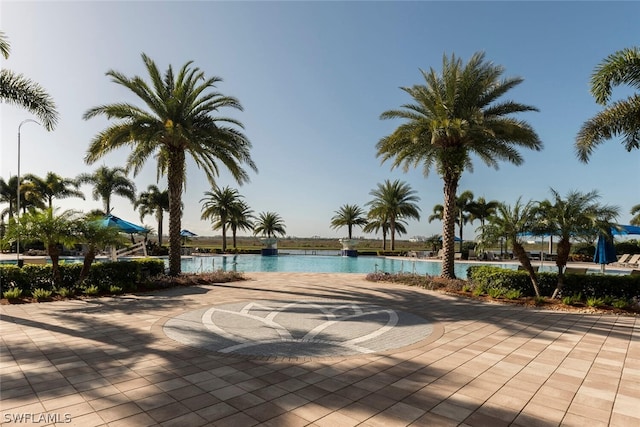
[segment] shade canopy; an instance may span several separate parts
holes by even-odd
[[[103,220],[99,220],[102,225],[106,227],[114,227],[120,229],[118,230],[125,233],[132,234],[137,233],[144,234],[149,232],[149,230],[141,226],[131,223],[113,215],[109,214]]]
[[[616,228],[612,228],[612,234],[615,235],[623,235],[636,234],[640,234],[640,226],[630,225],[622,225],[618,224]]]
[[[454,241],[456,242],[460,242],[461,240],[458,236],[454,236]],[[441,236],[439,239],[441,241],[443,240]]]
[[[180,231],[180,236],[185,237],[195,237],[198,235],[188,230],[184,229]]]

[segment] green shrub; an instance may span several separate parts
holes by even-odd
[[[594,297],[588,297],[586,301],[586,305],[590,307],[600,307],[604,305],[605,305],[604,301],[602,298]]]
[[[572,297],[570,296],[566,296],[562,298],[562,303],[565,305],[572,305]]]
[[[640,295],[640,275],[634,276],[629,275],[619,276],[614,275],[576,274],[565,274],[563,294],[567,295],[582,294],[587,297],[600,297],[610,296],[616,299],[625,299],[629,300]],[[492,266],[470,266],[467,272],[467,276],[474,286],[482,285],[487,289],[491,287],[501,287],[520,290],[524,296],[534,296],[533,287],[527,273],[523,271],[518,271]],[[541,295],[551,295],[556,287],[557,283],[557,273],[545,272],[536,274]]]
[[[119,294],[123,292],[123,289],[120,287],[113,285],[111,285],[109,291],[112,294]]]
[[[465,284],[464,286],[463,284],[462,291],[465,292],[469,292],[473,289],[472,288],[469,284]]]
[[[623,309],[629,306],[629,301],[622,299],[617,299],[612,302],[611,305],[615,308]]]
[[[60,288],[58,288],[57,291],[58,295],[63,296],[61,297],[67,298],[74,295],[74,292],[72,288],[62,287]]]
[[[490,297],[495,298],[499,298],[503,296],[506,292],[506,289],[501,287],[492,287],[487,290],[487,293]]]
[[[51,298],[52,294],[52,292],[53,291],[40,288],[37,288],[32,291],[32,297],[39,301]]]
[[[545,304],[546,300],[546,298],[544,297],[536,297],[538,296],[534,297],[534,303],[536,306],[540,306]]]
[[[473,289],[472,294],[475,296],[479,296],[483,295],[487,293],[487,290],[484,285],[478,285]]]
[[[10,289],[3,292],[3,297],[7,299],[19,299],[22,294],[22,289],[18,288],[19,287],[15,287]]]
[[[96,295],[99,293],[100,289],[96,285],[92,285],[87,287],[84,289],[84,294],[89,295]]]
[[[512,300],[521,298],[522,294],[523,293],[519,290],[514,289],[510,289],[505,292],[504,296],[508,299]]]

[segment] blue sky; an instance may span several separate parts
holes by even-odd
[[[422,220],[409,222],[408,236],[441,233],[441,222],[426,222],[435,204],[442,203],[442,181],[435,173],[425,178],[420,170],[394,170],[376,158],[375,144],[401,123],[379,119],[380,114],[410,101],[400,87],[421,83],[420,69],[440,68],[443,54],[455,53],[466,61],[474,52],[485,51],[487,59],[505,67],[507,76],[521,76],[525,81],[504,98],[536,106],[541,111],[519,115],[534,127],[544,144],[542,152],[522,152],[526,162],[520,167],[502,163],[497,171],[476,160],[473,173],[464,173],[459,191],[470,190],[478,197],[512,203],[519,197],[535,200],[550,198],[550,186],[565,195],[569,190],[600,191],[603,203],[620,206],[620,223],[629,223],[631,206],[640,202],[640,151],[626,152],[619,141],[613,139],[597,148],[588,164],[579,163],[574,153],[574,138],[582,123],[601,109],[589,94],[589,79],[594,67],[612,52],[638,44],[640,4],[635,2],[155,2],[1,2],[0,28],[8,36],[13,53],[1,64],[38,82],[53,96],[61,116],[57,129],[50,133],[32,123],[21,127],[21,172],[44,176],[49,170],[70,178],[104,165],[123,165],[128,150],[117,151],[91,166],[82,161],[91,138],[109,123],[103,118],[82,121],[82,114],[89,108],[108,102],[135,101],[131,94],[104,76],[109,69],[145,76],[140,53],[150,55],[164,71],[170,63],[177,69],[190,59],[207,74],[223,77],[218,91],[239,98],[245,111],[225,113],[241,120],[253,145],[252,156],[260,171],[251,175],[251,182],[240,187],[223,171],[217,184],[237,188],[255,212],[275,211],[284,218],[288,236],[346,236],[346,229],[331,230],[330,219],[345,202],[364,206],[371,198],[369,192],[387,178],[407,181],[421,198]],[[0,176],[6,179],[17,172],[17,127],[22,120],[32,117],[27,111],[4,104],[0,106]],[[209,222],[200,220],[201,198],[210,187],[202,171],[189,162],[183,227],[201,235],[214,235]],[[91,198],[91,186],[83,186],[87,200],[71,199],[55,202],[56,206],[87,211],[102,205]],[[134,180],[139,192],[156,183],[155,164],[150,162]],[[112,201],[115,214],[129,220],[140,222],[129,202],[116,196]],[[630,88],[616,88],[614,98],[629,96]],[[472,235],[475,226],[466,226],[465,237]],[[155,228],[154,218],[146,217],[144,223]],[[164,177],[157,185],[166,187]]]

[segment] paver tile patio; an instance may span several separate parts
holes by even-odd
[[[182,425],[279,426],[493,426],[640,426],[640,323],[637,317],[556,312],[486,303],[394,284],[366,282],[362,275],[336,274],[248,273],[250,281],[158,291],[152,294],[34,304],[0,306],[0,387],[2,427],[16,414],[70,414],[70,425],[95,426]],[[248,302],[268,305],[273,301],[306,301],[295,309],[308,316],[315,301],[338,314],[334,321],[309,323],[309,318],[296,324],[296,313],[280,324],[291,328],[292,340],[287,345],[287,356],[270,357],[247,354],[226,354],[202,347],[208,340],[223,336],[238,316],[217,317],[208,327],[203,313],[213,307],[244,307]],[[306,335],[308,342],[321,336],[325,345],[322,356],[296,353],[295,339]],[[182,316],[185,335],[198,345],[172,340],[163,328],[169,320]],[[384,341],[386,331],[413,334],[417,323],[430,326],[397,348]],[[326,353],[333,345],[342,346],[341,339],[357,344],[351,354]],[[368,352],[365,340],[379,337],[386,350]],[[277,324],[280,314],[253,312]],[[237,336],[227,335],[224,348],[233,348]],[[366,311],[370,306],[384,310],[367,317]],[[375,322],[390,322],[379,333]],[[392,322],[396,312],[405,322]],[[303,331],[293,330],[293,325],[311,328]],[[354,311],[341,313],[340,304]],[[252,344],[236,340],[243,349]],[[322,309],[311,315],[323,317]]]

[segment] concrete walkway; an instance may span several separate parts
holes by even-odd
[[[138,426],[357,426],[634,426],[640,426],[640,318],[544,311],[483,303],[399,285],[366,282],[361,274],[246,273],[250,281],[169,290],[143,295],[4,306],[0,307],[1,426],[19,425]]]

